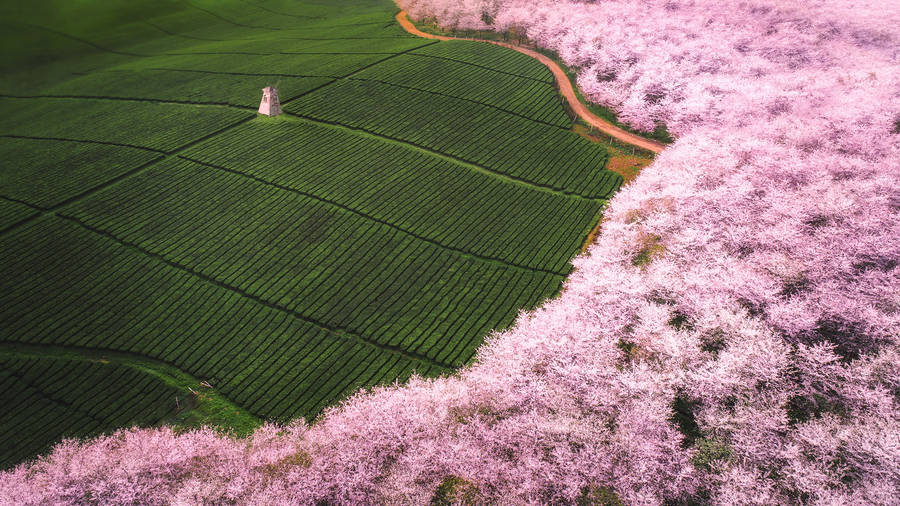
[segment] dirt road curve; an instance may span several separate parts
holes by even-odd
[[[545,55],[529,49],[502,42],[479,39],[465,39],[493,44],[511,49],[535,58],[549,68],[555,77],[561,93],[568,102],[573,111],[580,117],[595,128],[625,143],[656,153],[661,152],[666,146],[659,142],[642,137],[624,130],[593,114],[578,100],[572,84],[561,67]],[[408,18],[406,11],[402,11],[397,14],[396,18],[399,23],[407,32],[420,37],[439,40],[457,40],[457,38],[429,34],[418,30]]]

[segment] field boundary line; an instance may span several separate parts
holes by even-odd
[[[233,104],[226,102],[206,102],[150,98],[134,97],[122,97],[99,95],[18,95],[1,94],[0,98],[9,99],[20,99],[24,100],[37,99],[86,100],[120,101],[141,102],[174,105],[187,105],[217,107],[227,107],[250,111],[257,111],[256,107]]]
[[[325,19],[320,16],[312,16],[292,14],[278,11],[264,7],[264,6],[244,0],[239,0],[243,3],[249,6],[257,8],[264,11],[279,15],[297,18],[300,19]]]
[[[354,132],[366,134],[381,140],[403,145],[410,149],[415,149],[467,167],[472,170],[487,174],[513,184],[518,184],[530,187],[537,190],[564,196],[593,201],[601,201],[607,198],[599,196],[593,197],[539,183],[493,170],[470,161],[403,139],[375,132],[362,127],[358,127],[288,111],[283,111],[284,114],[317,124],[327,125],[334,128],[346,129]]]
[[[434,44],[435,42],[431,42],[396,53],[392,53],[385,57],[374,62],[357,69],[355,69],[344,75],[334,78],[334,80],[317,87],[302,94],[287,100],[284,100],[280,103],[283,105],[287,104],[295,100],[319,90],[325,87],[333,84],[339,81],[351,78],[354,75],[398,56],[406,54],[418,49]],[[287,111],[282,110],[283,113],[287,113]]]
[[[486,43],[510,49],[531,57],[543,64],[551,71],[556,79],[559,90],[577,116],[602,132],[620,141],[655,153],[659,153],[666,148],[665,144],[636,135],[625,130],[595,115],[577,98],[573,85],[561,67],[548,57],[538,52],[512,44],[482,39],[468,39],[429,34],[417,29],[409,19],[405,10],[401,10],[396,16],[397,22],[409,33],[420,37],[439,41],[464,40]]]
[[[254,115],[239,120],[220,129],[178,147],[171,151],[165,151],[152,148],[99,141],[86,141],[71,139],[5,135],[0,134],[0,138],[13,138],[33,140],[45,140],[52,141],[101,144],[122,147],[140,149],[161,154],[154,159],[124,173],[102,182],[77,194],[49,207],[43,207],[21,201],[20,203],[36,209],[39,213],[24,220],[14,223],[0,231],[0,234],[5,234],[44,215],[49,214],[81,199],[112,186],[126,179],[141,173],[160,162],[170,158],[180,152],[217,135],[255,119],[258,116]],[[15,199],[3,196],[7,201]]]
[[[183,2],[190,7],[212,16],[226,23],[236,26],[244,28],[257,29],[275,31],[280,31],[284,28],[271,27],[248,25],[242,24],[226,18],[216,12],[196,6],[190,1]]]
[[[99,51],[119,55],[133,57],[148,57],[153,55],[132,53],[110,49],[102,46],[89,40],[78,37],[67,33],[40,25],[20,21],[18,22],[0,22],[1,25],[13,26],[17,24],[23,26],[40,29],[75,41],[89,46]]]
[[[130,177],[141,173],[153,166],[195,145],[257,118],[259,114],[253,114],[197,139],[193,140],[170,151],[134,145],[104,141],[71,139],[67,138],[27,136],[11,134],[0,134],[0,138],[5,138],[98,144],[137,149],[158,153],[163,155],[132,170],[101,183],[61,202],[47,208],[40,207],[23,201],[21,203],[35,209],[40,212],[21,221],[16,222],[0,230],[0,234],[5,234],[40,217],[111,186]],[[340,78],[335,78],[329,81],[304,92],[286,102],[299,98],[335,82]],[[198,105],[174,101],[156,101],[152,99],[136,99],[136,101],[147,101],[177,105]],[[249,111],[255,111],[255,108],[239,106],[227,106]],[[0,95],[0,97],[19,98],[14,96]],[[85,98],[104,99],[103,97],[87,97]],[[134,100],[132,99],[114,98],[118,100]]]
[[[285,74],[275,73],[257,73],[235,72],[218,71],[191,69],[185,69],[158,67],[148,67],[139,69],[117,68],[110,68],[98,70],[92,73],[101,73],[130,72],[134,73],[138,72],[151,71],[182,72],[202,73],[206,74],[219,75],[251,76],[254,77],[277,77],[300,78],[316,78],[337,79],[341,76],[325,75]]]
[[[101,183],[94,187],[87,189],[48,208],[46,210],[50,211],[55,210],[102,190],[118,182],[141,172],[167,158],[168,157],[164,155],[149,161],[131,170],[121,174]]]
[[[110,232],[95,227],[74,216],[56,213],[59,218],[72,222],[89,231],[112,240],[120,245],[162,262],[169,266],[219,287],[230,291],[264,306],[323,329],[336,338],[352,341],[404,356],[409,359],[452,370],[453,366],[437,361],[426,356],[410,352],[400,347],[382,344],[343,328],[328,325],[313,319],[291,309],[269,301],[242,289],[225,283],[215,278],[172,260],[168,259],[164,255],[147,250],[135,243],[121,238]]]
[[[440,56],[422,53],[411,52],[410,56],[425,58],[439,59],[474,67],[499,73],[510,76],[532,81],[552,85],[553,81],[536,78],[501,70],[478,64],[444,56]]]
[[[48,209],[17,198],[7,196],[7,195],[0,194],[0,199],[6,200],[12,202],[24,205],[36,211],[42,212],[48,210]]]
[[[107,361],[152,375],[168,383],[192,383],[197,391],[201,390],[205,394],[211,393],[221,401],[225,403],[248,413],[252,413],[249,409],[237,403],[217,390],[204,387],[200,384],[203,380],[180,368],[164,360],[133,352],[103,348],[97,348],[68,345],[17,342],[13,341],[0,341],[0,356],[60,360],[98,362]],[[254,413],[254,418],[260,419],[258,415]]]
[[[420,88],[393,83],[376,79],[357,77],[349,77],[348,80],[357,81],[374,82],[385,85],[409,90],[418,91],[452,99],[459,100],[491,108],[495,110],[533,122],[565,130],[570,128],[537,119],[531,118],[519,113],[493,105],[475,100]]]
[[[45,214],[45,209],[38,207],[33,204],[20,200],[8,197],[4,195],[0,195],[0,199],[15,203],[20,204],[32,209],[33,214],[22,219],[9,224],[6,226],[0,229],[0,236],[10,231],[37,219]]]
[[[149,147],[115,142],[84,139],[76,139],[56,137],[51,137],[31,136],[11,134],[0,134],[0,138],[5,138],[31,140],[82,143],[97,144],[114,146],[148,151],[162,154],[166,154],[165,151]]]
[[[23,377],[15,372],[6,370],[5,374],[7,374],[21,384],[38,393],[39,396],[56,405],[64,407],[65,409],[73,411],[99,424],[103,424],[104,420],[98,418],[89,412],[82,409],[64,400],[51,395],[40,387],[28,381]],[[4,354],[0,351],[0,358]]]
[[[535,272],[563,277],[567,274],[549,270],[517,264],[500,258],[483,255],[451,246],[445,245],[433,239],[428,238],[381,219],[340,203],[311,193],[274,182],[237,170],[203,161],[178,154],[179,158],[204,166],[248,178],[262,184],[307,197],[338,208],[368,220],[394,229],[418,240],[432,244],[440,248],[451,251],[486,262],[499,263],[505,266]]]
[[[201,41],[206,42],[227,42],[226,40],[218,39],[212,39],[204,38],[182,34],[171,31],[165,28],[155,24],[147,20],[142,20],[143,23],[167,35],[177,37],[185,38],[185,39]]]
[[[386,57],[357,69],[341,77],[340,79],[347,79],[358,73],[373,67],[394,58],[431,45],[432,45],[438,42],[435,41],[427,43],[403,51],[391,54]]]

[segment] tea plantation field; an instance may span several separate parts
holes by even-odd
[[[130,424],[151,425],[164,419],[175,409],[178,390],[151,376],[125,366],[95,362],[58,359],[15,359],[4,357],[0,362],[0,387],[7,405],[17,407],[0,418],[0,465],[5,467],[47,449],[47,445],[64,436],[73,437],[88,436]]]
[[[470,361],[488,332],[509,326],[521,310],[535,307],[560,290],[570,265],[622,178],[606,169],[607,151],[575,134],[548,70],[528,57],[503,48],[462,41],[439,42],[411,37],[394,23],[395,6],[388,0],[126,0],[0,2],[0,241],[0,393],[2,397],[0,466],[13,465],[67,436],[84,437],[132,425],[152,425],[178,418],[235,428],[248,420],[311,419],[357,389],[423,376],[447,374]],[[186,416],[206,395],[145,372],[154,363],[180,371],[231,406],[212,417]],[[285,113],[273,119],[256,115],[262,87],[277,85]],[[101,360],[104,352],[119,358],[114,364]]]

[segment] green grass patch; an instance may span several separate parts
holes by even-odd
[[[698,468],[707,471],[712,471],[713,464],[718,461],[727,461],[731,455],[731,450],[726,442],[718,438],[712,438],[702,437],[696,440],[695,448],[696,452],[691,462]]]
[[[452,475],[442,480],[435,491],[430,501],[431,506],[472,505],[476,505],[483,501],[476,485],[470,481],[458,476]]]
[[[638,245],[637,250],[632,259],[632,265],[639,267],[643,267],[664,254],[666,250],[665,246],[662,242],[661,237],[655,234],[641,234],[638,239]],[[671,323],[674,325],[679,323],[677,320]]]

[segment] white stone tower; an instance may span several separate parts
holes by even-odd
[[[268,116],[275,116],[281,113],[281,108],[277,88],[269,86],[263,88],[263,94],[258,113]]]

